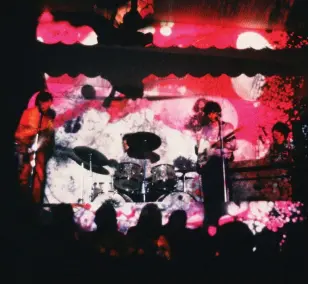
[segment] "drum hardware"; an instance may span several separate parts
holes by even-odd
[[[84,164],[84,168],[88,170],[93,174],[93,172],[98,173],[96,174],[108,175],[109,171],[102,166],[109,166],[110,162],[103,154],[98,151],[88,147],[80,146],[74,148],[72,153],[70,154],[70,158],[74,160],[76,162],[81,165],[82,163]]]
[[[93,177],[94,173],[105,175],[109,175],[109,171],[103,166],[108,166],[115,167],[118,163],[114,160],[110,160],[100,152],[96,150],[89,147],[82,146],[78,146],[68,152],[68,156],[72,159],[77,163],[82,166],[81,189],[81,197],[78,201],[84,203],[89,201],[85,201],[85,188],[84,186],[85,182],[84,169],[89,170],[91,174],[89,174],[91,181],[91,193],[88,197],[92,202],[100,193],[97,191],[96,193],[97,184],[94,184]]]
[[[154,163],[160,160],[160,156],[152,151],[160,147],[162,142],[159,136],[149,132],[139,132],[133,133],[128,135],[127,142],[129,148],[127,152],[129,157],[143,160],[143,166],[141,186],[141,193],[143,202],[146,202],[146,198],[147,190],[148,183],[146,178],[147,160],[149,160]]]
[[[117,194],[121,195],[114,186],[113,181],[114,175],[111,175],[111,181],[109,182],[102,182],[96,183],[98,182],[93,183],[92,191],[91,196],[91,202],[93,202],[98,196],[106,194]],[[109,185],[108,189],[107,190],[105,189],[104,188],[105,185]]]
[[[103,189],[100,188],[102,187],[97,187],[98,183],[96,182],[94,183],[93,184],[91,190],[92,190],[90,196],[90,202],[93,202],[96,197],[101,194],[104,193]],[[101,184],[100,182],[99,184]]]
[[[81,197],[82,198],[78,199],[78,203],[81,204],[85,203],[84,202],[84,163],[81,163],[82,168],[81,183]]]
[[[186,192],[187,188],[186,190],[186,183],[185,183],[187,179],[192,179],[192,177],[188,177],[187,174],[194,172],[196,172],[196,169],[195,169],[191,167],[187,168],[183,168],[179,169],[180,168],[175,168],[175,170],[177,173],[181,173],[182,183],[183,183],[182,188],[182,192]],[[179,180],[179,177],[178,178]]]
[[[152,175],[152,183],[155,189],[165,192],[172,192],[174,188],[177,183],[177,178],[173,166],[168,164],[161,164],[156,166],[151,169]]]
[[[146,202],[146,186],[147,188],[146,181],[146,171],[147,161],[145,158],[144,163],[143,176],[142,187],[141,192],[143,200],[143,202]]]
[[[177,178],[176,190],[172,192],[185,193],[186,193],[194,197],[195,201],[201,202],[203,201],[201,179],[199,174],[195,171],[187,171],[183,170],[181,171],[177,171],[176,174]]]
[[[127,162],[123,162],[125,163],[120,163],[115,173],[113,181],[114,181],[114,185],[116,189],[123,191],[127,193],[134,193],[139,191],[141,187],[142,179],[142,168],[139,164]]]
[[[194,197],[191,195],[187,193],[181,192],[174,192],[160,196],[157,202],[160,202],[166,206],[164,207],[179,209],[179,208],[184,209],[184,210],[189,208],[190,207],[190,203],[196,201]]]

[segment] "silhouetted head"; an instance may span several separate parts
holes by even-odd
[[[60,239],[66,240],[67,238],[71,239],[75,239],[75,233],[77,229],[77,227],[74,220],[74,213],[71,205],[69,204],[60,204],[52,208],[52,215],[53,225],[55,229],[53,232],[54,235],[60,237]]]
[[[260,233],[255,236],[257,251],[257,253],[262,254],[267,254],[269,255],[278,254],[280,249],[279,245],[281,236],[276,232],[270,231],[269,229],[265,228],[264,228],[261,233]]]
[[[111,202],[106,202],[101,205],[101,206],[96,212],[94,222],[96,223],[97,227],[97,231],[103,232],[110,231],[117,231],[118,228],[117,223],[117,214],[115,209]]]
[[[162,215],[160,210],[156,204],[154,204],[150,203],[143,207],[143,208],[140,215],[137,225],[142,231],[149,231],[153,230],[156,231],[161,228],[162,224]]]
[[[173,211],[169,218],[168,227],[173,230],[178,230],[185,229],[186,227],[187,219],[187,215],[186,211],[182,210],[175,210],[177,211]]]
[[[60,225],[66,225],[74,223],[74,212],[71,205],[70,204],[66,204],[62,203],[60,204],[55,206],[52,210],[53,216],[53,220],[55,224]]]
[[[216,235],[218,243],[218,247],[220,255],[227,256],[240,256],[246,254],[251,254],[254,246],[254,238],[253,234],[250,230],[247,225],[241,222],[232,222],[219,227]]]

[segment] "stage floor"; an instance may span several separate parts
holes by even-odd
[[[303,205],[301,202],[281,201],[270,202],[268,201],[254,201],[250,202],[241,202],[239,206],[233,202],[226,203],[226,214],[220,218],[219,224],[221,225],[236,220],[241,221],[247,224],[254,234],[262,231],[266,227],[270,230],[275,232],[280,230],[286,223],[295,223],[304,220],[303,211],[302,212]],[[161,202],[152,202],[158,205],[162,212],[163,224],[166,224],[171,213],[178,209],[186,210],[187,215],[187,227],[193,229],[201,226],[204,218],[204,209],[202,203],[190,199],[185,194],[180,199],[179,195],[174,196]],[[141,210],[147,203],[123,203],[119,205],[115,205],[117,215],[119,230],[125,233],[131,227],[137,223]],[[100,204],[97,203],[86,204],[73,204],[73,208],[75,213],[75,220],[84,230],[89,231],[95,230],[96,226],[94,222],[95,212],[98,208]]]

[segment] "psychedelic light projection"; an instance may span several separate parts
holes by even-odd
[[[221,49],[232,47],[238,49],[251,48],[259,50],[266,47],[275,49],[294,48],[300,48],[308,45],[308,39],[285,31],[275,30],[271,32],[266,32],[265,30],[234,27],[227,27],[217,26],[209,24],[202,25],[167,22],[163,22],[147,27],[141,30],[142,33],[153,33],[153,45],[164,48],[173,46],[181,48],[185,48],[191,46],[202,49],[213,47]],[[72,26],[68,21],[55,21],[52,15],[49,11],[45,11],[39,18],[39,24],[37,28],[37,37],[38,41],[48,44],[54,44],[60,42],[69,45],[79,43],[83,45],[94,45],[98,44],[96,34],[90,26],[83,25],[81,26]],[[153,13],[152,5],[148,5],[142,17]]]
[[[109,175],[94,173],[92,177],[89,172],[68,155],[75,147],[84,146],[100,152],[109,159],[119,161],[123,155],[122,144],[122,136],[127,133],[146,131],[158,135],[163,142],[155,152],[160,156],[160,160],[148,166],[146,176],[151,177],[151,169],[157,165],[166,164],[175,166],[178,159],[182,159],[192,165],[196,162],[194,147],[196,143],[196,133],[186,127],[194,112],[193,107],[199,98],[218,102],[222,108],[222,119],[233,124],[234,128],[239,128],[237,135],[237,148],[234,163],[253,163],[262,159],[267,152],[272,139],[270,130],[276,121],[289,122],[289,110],[292,106],[291,102],[285,105],[287,110],[277,108],[279,102],[265,103],[264,93],[269,91],[253,80],[250,89],[248,82],[239,81],[236,89],[234,85],[235,78],[224,75],[217,77],[206,75],[200,79],[188,75],[180,79],[173,75],[163,78],[151,75],[143,80],[145,98],[134,100],[128,99],[113,101],[108,110],[102,106],[102,97],[107,97],[112,89],[111,84],[102,77],[89,78],[82,74],[74,78],[65,75],[55,78],[45,75],[48,89],[54,96],[53,107],[57,114],[55,123],[56,131],[56,152],[47,164],[47,181],[45,203],[64,203],[79,204],[82,198],[86,202],[83,208],[77,207],[78,216],[87,229],[92,228],[93,212],[107,199],[118,200],[119,221],[124,229],[135,223],[142,204],[136,204],[135,198],[112,193],[115,169],[108,166],[104,167],[109,171]],[[202,220],[201,189],[198,175],[194,171],[189,174],[190,178],[186,184],[186,192],[179,200],[177,194],[169,195],[159,204],[164,213],[164,222],[172,211],[178,208],[186,209],[188,215],[188,225],[192,227],[200,226]],[[286,90],[291,91],[291,84],[280,89],[281,84],[277,84],[273,77],[262,77],[269,86],[274,83],[273,88],[285,98],[293,98],[285,95]],[[86,84],[94,87],[97,98],[89,100],[84,98],[82,89]],[[105,195],[99,195],[93,202],[88,199],[94,182],[101,187]],[[246,184],[242,191],[246,192],[242,197],[249,198],[260,194],[251,184]],[[163,96],[182,96],[178,99],[154,100],[148,101],[146,96],[159,98]],[[29,102],[29,107],[34,105],[35,94]],[[181,181],[177,184],[178,190],[183,188]],[[249,97],[252,92],[261,95]],[[158,197],[151,201],[158,202]],[[116,93],[117,98],[123,94]],[[286,78],[280,78],[284,83]],[[241,87],[242,93],[238,93]]]
[[[291,111],[298,106],[293,106],[295,90],[302,86],[302,78],[282,78],[278,76],[266,77],[260,74],[250,77],[242,74],[234,78],[223,75],[216,78],[206,75],[200,79],[188,75],[178,79],[174,74],[161,79],[153,74],[144,79],[144,96],[183,96],[179,99],[152,101],[145,99],[114,101],[107,110],[102,105],[102,99],[87,100],[82,95],[82,86],[89,85],[94,87],[97,97],[108,96],[112,89],[111,83],[101,77],[89,78],[81,74],[73,79],[65,74],[57,78],[50,77],[46,74],[47,89],[54,95],[54,108],[57,113],[56,122],[56,153],[47,164],[47,181],[45,203],[72,203],[75,207],[77,220],[86,230],[94,229],[93,219],[95,210],[107,199],[115,199],[118,203],[117,211],[119,226],[123,231],[136,223],[143,203],[135,203],[134,197],[125,197],[109,191],[113,188],[113,174],[115,170],[111,167],[106,167],[110,175],[105,175],[94,173],[91,177],[89,172],[71,159],[68,153],[77,146],[86,146],[100,152],[109,159],[119,160],[122,155],[122,136],[126,133],[145,131],[154,133],[161,138],[162,144],[156,153],[160,155],[160,161],[147,167],[147,176],[151,176],[151,168],[161,164],[174,165],[177,159],[184,160],[191,166],[197,161],[194,150],[196,135],[187,125],[194,113],[192,109],[196,101],[200,98],[217,101],[223,109],[222,119],[233,124],[234,128],[239,128],[237,135],[237,149],[234,154],[236,164],[253,165],[265,156],[272,141],[271,129],[276,121],[289,122],[298,117]],[[176,46],[182,48],[193,46],[197,48],[226,48],[230,47],[240,49],[251,48],[259,50],[266,47],[271,49],[298,48],[308,44],[306,39],[298,39],[297,44],[292,40],[292,35],[282,31],[265,32],[261,30],[221,27],[206,25],[202,26],[168,22],[164,22],[155,26],[144,28],[143,33],[151,32],[154,36],[154,45],[160,47]],[[249,225],[253,232],[258,232],[265,226],[272,230],[277,230],[288,222],[297,220],[300,215],[299,204],[288,201],[280,201],[270,204],[259,202],[243,202],[239,207],[231,203],[227,210],[228,216],[220,222],[225,223],[233,216]],[[56,22],[47,10],[41,15],[37,29],[37,40],[47,44],[55,43],[93,45],[97,45],[97,36],[90,26],[73,27],[69,22]],[[164,224],[174,209],[181,208],[188,212],[188,227],[198,227],[202,222],[203,217],[200,181],[195,171],[188,174],[188,179],[185,183],[186,192],[181,199],[176,195],[169,195],[162,201],[154,200],[162,210]],[[258,191],[252,182],[240,182],[237,187],[240,200],[246,200],[252,197],[258,197],[262,192],[272,200],[279,199],[282,189],[286,189],[284,199],[290,200],[290,181],[282,180],[264,184]],[[88,197],[94,182],[103,189],[104,195],[100,195],[92,202],[86,201],[81,207],[80,200]],[[183,181],[177,181],[176,189],[183,189]],[[29,106],[33,106],[35,95],[29,101]],[[248,178],[238,174],[237,178]],[[123,95],[117,93],[115,97]],[[274,211],[280,214],[273,215]]]

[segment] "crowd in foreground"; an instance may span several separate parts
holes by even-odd
[[[161,212],[155,204],[148,204],[143,208],[136,226],[130,228],[126,234],[120,233],[117,226],[116,212],[112,204],[106,202],[96,211],[95,222],[98,230],[86,233],[75,224],[73,208],[69,205],[61,204],[52,208],[52,219],[50,223],[43,223],[41,217],[42,209],[32,205],[21,207],[10,232],[3,236],[1,260],[2,276],[8,283],[153,283],[307,283],[307,239],[306,222],[286,225],[287,238],[285,243],[280,245],[281,234],[266,230],[254,236],[247,226],[240,222],[234,222],[218,227],[215,235],[211,237],[205,227],[193,230],[186,228],[186,211],[178,210],[172,213],[167,224],[163,226]]]

